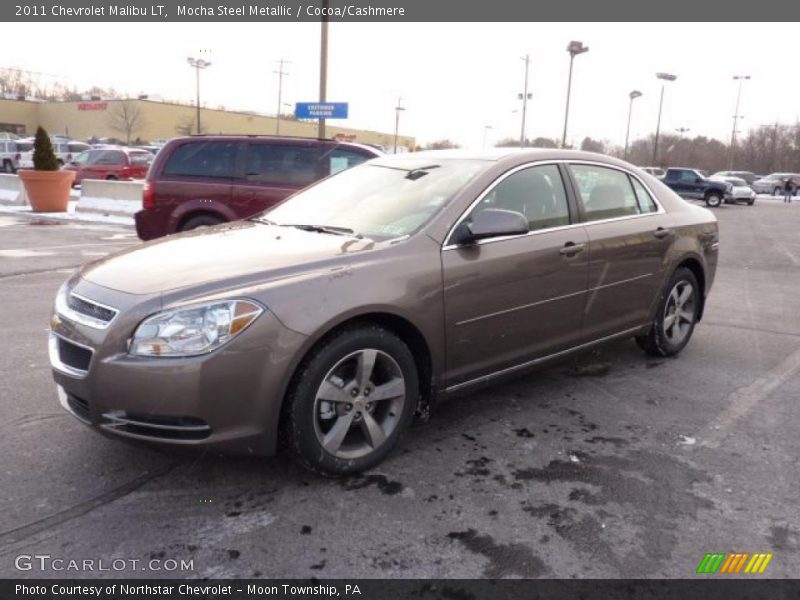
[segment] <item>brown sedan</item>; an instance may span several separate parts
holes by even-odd
[[[590,153],[549,150],[484,153],[432,152],[377,159],[323,180],[254,219],[181,234],[145,244],[83,267],[58,291],[49,351],[60,401],[76,417],[107,435],[165,445],[267,454],[283,447],[307,466],[333,475],[366,470],[385,457],[416,412],[425,410],[432,400],[614,338],[633,337],[646,352],[668,357],[685,348],[700,317],[716,271],[718,226],[710,211],[686,203],[656,179],[622,161]]]

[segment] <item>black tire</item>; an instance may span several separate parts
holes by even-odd
[[[779,196],[782,194],[783,190],[781,187],[774,187],[772,195],[775,196]]]
[[[717,192],[708,192],[705,197],[705,202],[708,207],[714,208],[719,207],[722,203],[722,199],[723,199],[721,194]]]
[[[8,174],[12,174],[16,171],[15,170],[11,161],[5,160],[3,163],[3,171]]]
[[[665,285],[661,293],[654,320],[647,334],[635,338],[638,345],[648,354],[654,356],[667,357],[676,355],[687,345],[693,333],[697,320],[701,303],[702,293],[696,277],[691,270],[681,267],[676,270]],[[677,288],[681,284],[688,284],[692,289],[693,303],[691,309],[692,318],[688,329],[682,338],[677,343],[673,342],[665,329],[665,323],[671,303],[670,299],[672,290]]]
[[[748,206],[753,206],[755,202],[755,199],[751,199],[747,201]]]
[[[118,180],[117,176],[113,175],[107,175],[105,179],[109,181],[114,181]]]
[[[61,159],[57,159],[57,160],[59,167],[59,168],[63,168],[64,164],[64,161]]]
[[[295,376],[285,399],[281,423],[281,446],[298,462],[307,469],[328,476],[339,477],[359,473],[381,462],[389,453],[413,419],[419,394],[419,384],[416,366],[412,353],[403,341],[393,333],[377,325],[365,325],[343,329],[317,346],[303,362]],[[400,414],[390,413],[393,422],[391,431],[377,447],[367,449],[365,455],[352,458],[343,458],[329,452],[319,438],[319,424],[322,417],[317,401],[320,387],[333,370],[350,356],[373,350],[388,355],[399,369],[404,381],[403,401]],[[348,436],[362,437],[362,428],[353,429],[354,425],[348,425],[344,439]]]
[[[179,231],[187,231],[201,227],[210,227],[226,222],[221,219],[212,215],[205,214],[196,216],[189,219],[182,224]]]

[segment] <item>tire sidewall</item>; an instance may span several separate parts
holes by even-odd
[[[382,461],[392,449],[413,418],[419,394],[419,381],[415,362],[411,350],[395,335],[379,326],[355,328],[344,330],[318,348],[298,371],[286,400],[284,427],[289,449],[306,467],[330,476],[343,476],[363,471]],[[355,459],[343,459],[335,457],[324,450],[318,441],[314,425],[315,416],[316,393],[324,378],[339,361],[350,354],[367,348],[373,348],[386,353],[396,361],[402,372],[405,381],[406,397],[402,413],[394,430],[378,449],[365,456]]]
[[[717,193],[711,193],[706,196],[706,204],[710,207],[714,208],[719,207],[722,203],[722,197]]]
[[[225,222],[217,218],[209,215],[201,215],[192,217],[185,221],[179,231],[188,231],[203,227],[212,227]]]
[[[686,268],[681,267],[674,272],[663,289],[653,325],[653,341],[659,353],[663,356],[674,356],[684,349],[692,337],[696,324],[702,296],[699,284],[693,272]],[[663,326],[665,314],[671,290],[680,282],[685,280],[689,282],[695,295],[694,316],[690,330],[682,342],[674,344],[667,338]]]

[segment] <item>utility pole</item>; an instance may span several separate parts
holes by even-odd
[[[394,148],[393,153],[397,154],[398,137],[399,129],[399,122],[400,112],[406,109],[401,105],[402,97],[398,97],[397,105],[395,108],[396,113],[396,117],[394,137]]]
[[[656,77],[662,81],[660,96],[658,116],[657,125],[653,149],[653,154],[652,165],[657,167],[658,143],[659,145],[660,126],[662,113],[664,93],[665,83],[667,81],[675,81],[678,76],[666,73],[657,73]]]
[[[328,19],[329,0],[322,0],[321,35],[320,76],[319,103],[325,103],[327,98],[326,89],[327,91],[327,73],[328,51]],[[326,124],[324,118],[320,118],[318,122],[318,138],[323,139],[326,135]]]
[[[212,63],[209,61],[192,57],[187,57],[187,63],[196,70],[196,122],[197,134],[201,134],[200,109],[200,80],[199,78],[200,70],[209,67]]]
[[[738,88],[735,111],[733,118],[733,124],[731,138],[729,164],[729,170],[733,170],[735,158],[735,150],[738,119],[744,118],[739,113],[740,101],[743,81],[751,79],[749,75],[739,75],[733,76],[733,80],[738,81]]]
[[[284,76],[289,75],[289,73],[283,70],[284,64],[288,64],[290,62],[282,58],[278,61],[279,65],[278,70],[272,72],[278,75],[279,84],[278,87],[278,95],[276,119],[276,135],[280,135],[281,112],[282,104],[282,80]]]
[[[570,56],[570,61],[566,102],[564,124],[561,148],[566,148],[567,127],[568,123],[572,76],[574,59],[576,55],[588,52],[589,48],[588,46],[584,46],[581,41],[571,41],[567,47],[567,51]]]
[[[634,90],[629,93],[629,106],[627,126],[626,132],[624,153],[623,158],[627,160],[629,144],[629,140],[631,121],[632,112],[633,100],[642,96],[641,92],[637,90]]]
[[[521,58],[525,63],[524,92],[518,96],[523,101],[522,108],[521,127],[520,142],[520,148],[523,148],[525,144],[525,131],[527,100],[531,98],[531,94],[528,93],[528,81],[530,57],[527,53],[524,57]]]

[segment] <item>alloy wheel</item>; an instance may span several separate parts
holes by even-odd
[[[314,426],[319,444],[326,452],[340,459],[356,459],[367,455],[383,445],[398,426],[406,399],[405,379],[397,362],[387,353],[374,349],[362,349],[345,356],[327,373],[317,391],[314,406]]]
[[[690,281],[682,280],[675,284],[670,293],[665,308],[663,323],[664,334],[671,344],[678,345],[684,341],[691,331],[695,319],[696,309],[694,289]]]

